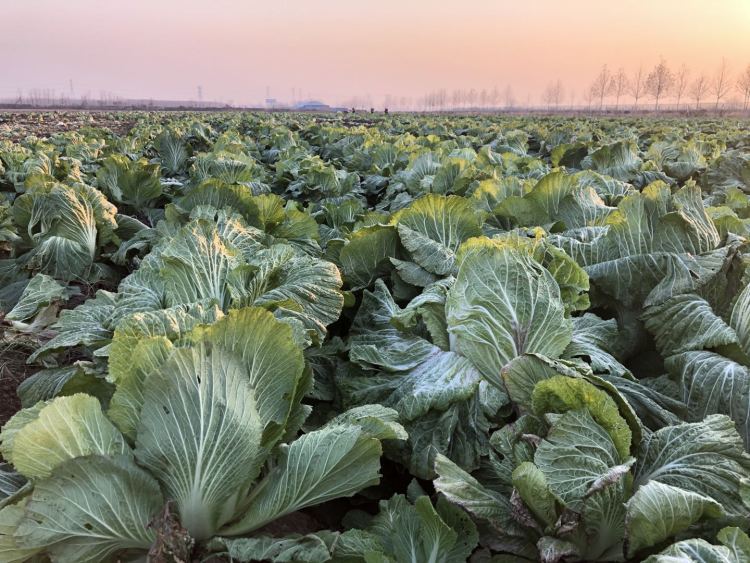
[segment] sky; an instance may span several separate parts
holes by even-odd
[[[375,105],[382,103],[386,95],[415,98],[437,89],[504,89],[510,85],[519,104],[538,103],[546,84],[560,79],[569,99],[583,100],[583,93],[603,64],[631,72],[641,65],[648,70],[663,57],[674,69],[686,63],[694,74],[713,73],[724,57],[736,75],[750,63],[750,0],[411,0],[124,0],[0,0],[1,28],[0,43],[0,98],[10,98],[35,89],[69,93],[72,79],[74,96],[98,97],[104,91],[124,98],[197,99],[200,85],[203,99],[254,105],[269,97],[285,101],[313,98],[335,103],[369,95]]]

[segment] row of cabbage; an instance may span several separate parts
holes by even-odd
[[[733,122],[535,120],[396,116],[369,120],[291,115],[220,114],[207,116],[144,114],[125,138],[94,129],[0,146],[0,293],[4,345],[28,348],[28,363],[39,369],[17,388],[23,407],[0,432],[0,557],[3,561],[209,560],[226,556],[243,561],[652,561],[747,561],[750,548],[750,299],[747,246],[750,212],[750,135]],[[327,530],[281,535],[272,524],[338,498],[351,498],[347,514]]]

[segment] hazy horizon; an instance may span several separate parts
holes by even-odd
[[[695,76],[702,72],[712,76],[724,57],[735,76],[750,63],[750,2],[746,0],[633,0],[614,4],[587,0],[513,2],[474,0],[457,3],[446,0],[381,1],[371,6],[339,0],[258,2],[254,1],[134,0],[121,7],[93,0],[69,0],[63,5],[52,0],[0,1],[5,25],[0,47],[4,54],[0,98],[7,99],[36,90],[49,90],[70,95],[70,80],[74,97],[98,98],[103,91],[123,98],[197,100],[200,86],[203,100],[258,105],[268,96],[283,102],[317,98],[333,104],[347,103],[356,97],[380,106],[387,96],[415,100],[434,90],[504,90],[510,85],[518,105],[539,105],[546,85],[559,79],[565,91],[564,103],[583,104],[585,92],[604,63],[613,71],[622,66],[629,75],[642,65],[646,73],[663,58],[675,70],[685,63]]]

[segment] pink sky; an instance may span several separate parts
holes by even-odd
[[[750,0],[632,0],[613,2],[605,0],[265,0],[120,0],[0,0],[0,55],[0,99],[35,88],[67,91],[72,78],[76,95],[108,91],[124,97],[196,99],[198,84],[203,86],[203,98],[238,103],[256,103],[265,98],[267,86],[272,97],[289,101],[294,87],[301,95],[336,103],[355,95],[370,94],[376,103],[387,94],[416,97],[436,88],[504,88],[511,83],[518,101],[537,103],[546,83],[558,79],[581,100],[582,93],[603,63],[633,71],[640,64],[649,69],[663,56],[674,69],[685,63],[696,73],[712,73],[724,56],[736,74],[750,63]]]

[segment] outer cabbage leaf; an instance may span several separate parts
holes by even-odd
[[[720,271],[729,252],[728,248],[716,248],[720,241],[718,231],[703,207],[700,191],[694,186],[684,187],[673,195],[665,184],[657,182],[645,188],[643,192],[630,195],[620,201],[617,211],[610,216],[605,231],[570,232],[551,239],[584,266],[592,282],[603,292],[627,307],[657,304],[677,294],[693,291],[705,284]]]
[[[746,193],[750,192],[750,159],[745,152],[737,151],[728,151],[714,161],[701,179],[701,183],[711,192],[718,191],[725,191],[735,188],[740,188]]]
[[[403,245],[412,255],[416,263],[429,272],[439,275],[449,274],[453,269],[456,251],[465,240],[482,235],[480,218],[469,200],[458,196],[442,196],[434,194],[429,194],[418,199],[394,216],[393,220],[397,225],[400,238]]]
[[[25,500],[17,504],[12,504],[0,508],[0,559],[6,563],[21,563],[33,558],[41,549],[37,547],[22,547],[18,545],[17,537],[16,537],[18,526],[24,518]]]
[[[604,320],[592,313],[586,313],[582,316],[573,318],[573,333],[571,341],[565,350],[563,356],[568,359],[579,358],[589,363],[594,373],[611,374],[617,376],[624,376],[629,373],[616,357],[616,342],[625,336],[620,333],[615,319]]]
[[[149,375],[157,372],[168,359],[173,347],[171,342],[178,342],[200,323],[211,323],[222,317],[222,312],[215,306],[205,306],[199,303],[187,306],[178,306],[163,310],[135,313],[121,322],[115,332],[110,349],[109,360],[109,378],[117,386],[109,404],[108,416],[126,436],[134,440],[144,400],[144,383]]]
[[[358,426],[333,424],[302,436],[287,447],[282,447],[279,458],[273,469],[257,484],[247,502],[248,508],[241,519],[228,525],[219,532],[223,535],[243,535],[289,513],[336,498],[351,496],[363,488],[378,484],[381,449],[379,440],[369,436]]]
[[[412,507],[404,496],[397,495],[386,501],[381,501],[379,514],[375,516],[368,531],[378,538],[382,546],[381,551],[387,561],[421,561],[433,563],[458,563],[467,560],[477,543],[477,535],[476,528],[468,517],[458,509],[450,506],[444,499],[438,500],[437,510],[426,496],[420,496]]]
[[[131,450],[120,433],[102,413],[100,403],[96,398],[83,394],[77,394],[67,397],[60,397],[39,408],[34,408],[30,413],[33,418],[14,431],[10,440],[5,428],[1,434],[3,454],[23,476],[35,479],[48,477],[56,467],[68,459],[95,454],[106,455],[129,454]],[[17,418],[26,419],[26,414],[16,414]],[[9,425],[12,430],[17,426],[15,422]]]
[[[744,288],[737,297],[731,313],[730,324],[736,332],[740,346],[745,354],[750,358],[750,282]]]
[[[225,554],[233,561],[247,562],[268,561],[275,563],[287,562],[291,561],[309,563],[322,563],[331,560],[331,554],[340,541],[340,536],[337,532],[322,531],[311,534],[276,537],[263,536],[244,538],[219,538],[211,542],[209,547],[218,554]]]
[[[741,563],[742,560],[734,558],[731,551],[727,547],[713,545],[702,539],[688,539],[675,543],[658,554],[648,557],[643,563]]]
[[[628,471],[634,460],[623,458],[618,452],[608,432],[593,419],[586,409],[568,411],[555,423],[546,437],[538,447],[534,456],[534,463],[543,473],[551,491],[564,505],[578,511],[582,509],[584,499],[603,486],[610,480],[617,480]]]
[[[20,299],[13,309],[5,315],[5,319],[9,321],[23,321],[32,318],[41,310],[57,303],[65,301],[73,292],[57,282],[52,278],[44,274],[38,274],[31,279],[21,295]]]
[[[432,461],[435,451],[446,453],[466,466],[477,467],[479,456],[487,450],[486,432],[490,426],[487,417],[493,415],[506,401],[498,391],[482,390],[481,375],[469,360],[453,352],[443,350],[423,338],[394,328],[400,323],[412,324],[409,316],[396,305],[382,281],[377,281],[375,293],[365,292],[359,312],[353,326],[350,344],[350,359],[365,369],[337,375],[337,383],[348,404],[379,403],[398,410],[411,439],[399,454],[415,474],[429,478],[432,473]]]
[[[511,502],[507,495],[495,491],[483,485],[474,477],[462,469],[445,456],[438,454],[435,459],[435,471],[439,477],[434,481],[435,488],[451,502],[461,507],[481,521],[486,522],[492,526],[493,542],[502,547],[506,551],[530,558],[539,556],[534,545],[533,535],[521,527],[514,517]]]
[[[628,550],[632,554],[643,548],[653,546],[687,529],[693,524],[706,517],[718,517],[722,515],[722,506],[712,499],[696,493],[654,481],[650,482],[639,488],[627,503]]]
[[[162,194],[162,187],[160,181],[160,168],[158,164],[149,164],[143,159],[135,162],[120,154],[113,154],[104,160],[101,167],[97,173],[98,184],[114,201],[128,205],[139,211],[151,205]]]
[[[32,362],[48,353],[75,346],[83,346],[95,349],[107,344],[111,338],[112,334],[110,322],[115,309],[115,294],[99,289],[94,299],[89,299],[76,308],[62,311],[57,322],[51,327],[56,333],[53,338],[41,346],[30,356],[28,361]]]
[[[624,181],[629,181],[635,178],[636,173],[641,169],[642,161],[638,155],[638,147],[634,141],[630,140],[626,141],[621,141],[600,147],[583,159],[583,167],[594,170],[602,174]]]
[[[572,324],[564,315],[564,306],[561,300],[559,287],[550,273],[525,253],[485,243],[480,239],[464,244],[456,281],[449,291],[446,306],[446,317],[453,350],[469,359],[490,382],[501,388],[500,372],[502,368],[514,358],[524,353],[538,353],[553,357],[559,356],[572,339]]]
[[[159,153],[162,169],[172,176],[184,173],[186,163],[189,155],[187,146],[183,141],[183,136],[177,131],[169,129],[165,129],[155,140],[155,145]]]
[[[301,352],[293,343],[289,328],[261,309],[249,308],[231,313],[210,327],[193,329],[193,346],[175,349],[167,362],[160,366],[159,371],[147,377],[135,452],[138,461],[162,482],[167,495],[176,501],[183,525],[195,539],[207,539],[228,521],[236,509],[237,495],[246,490],[257,476],[271,448],[282,436],[293,409],[292,404],[302,377],[303,361]]]
[[[51,477],[37,483],[15,535],[17,544],[24,548],[44,548],[56,561],[99,562],[129,550],[145,551],[152,545],[156,533],[148,528],[149,523],[162,507],[163,501],[157,482],[128,458],[115,458],[92,456],[73,459],[58,467]]]
[[[472,476],[443,455],[438,454],[435,459],[435,471],[439,477],[434,482],[435,488],[450,501],[464,508],[471,514],[479,518],[511,528],[517,527],[512,517],[512,507],[508,498],[484,486]]]
[[[643,316],[645,327],[653,334],[657,348],[665,356],[693,350],[709,349],[737,342],[737,335],[731,327],[715,314],[706,300],[694,294],[685,294],[673,297],[662,304],[650,307],[645,312]]]
[[[750,446],[750,369],[730,359],[713,352],[695,351],[675,355],[668,358],[665,363],[668,370],[679,375],[682,398],[687,406],[689,420],[699,421],[711,414],[726,414],[734,421],[746,447]]]
[[[710,498],[722,506],[729,520],[746,519],[750,511],[740,500],[740,484],[750,476],[750,460],[744,450],[741,438],[737,433],[731,420],[724,415],[710,415],[701,422],[665,427],[645,437],[640,447],[637,463],[634,470],[634,486],[639,487],[653,481],[674,487]]]
[[[537,383],[532,393],[532,408],[539,417],[549,413],[564,413],[572,410],[585,409],[595,422],[608,433],[620,457],[624,459],[629,455],[632,438],[632,432],[626,420],[621,414],[618,406],[614,399],[605,392],[584,379],[556,375]]]
[[[322,342],[326,333],[326,326],[338,320],[344,301],[341,291],[342,281],[338,269],[332,263],[297,253],[288,245],[274,245],[270,249],[258,252],[249,263],[256,271],[238,272],[236,279],[239,283],[230,287],[233,297],[232,305],[237,308],[248,305],[262,306],[271,309],[275,307],[300,308],[295,317],[303,320],[306,328],[313,332],[318,340]],[[284,318],[283,312],[279,317]]]
[[[370,286],[374,280],[388,272],[392,267],[389,259],[396,256],[397,244],[397,232],[392,226],[374,225],[356,230],[351,236],[349,242],[342,249],[340,255],[340,263],[344,278],[352,291]]]
[[[97,253],[99,233],[94,206],[85,193],[64,185],[51,183],[47,185],[39,186],[16,199],[14,206],[14,216],[17,224],[24,225],[33,248],[23,257],[27,268],[40,271],[60,280],[86,280],[91,273]]]
[[[28,408],[41,401],[47,401],[59,396],[66,396],[84,392],[97,398],[101,401],[106,403],[112,392],[112,387],[106,380],[101,366],[93,362],[79,361],[67,367],[42,369],[29,377],[19,384],[16,391],[23,407]]]

